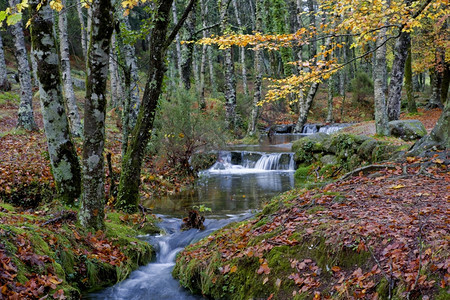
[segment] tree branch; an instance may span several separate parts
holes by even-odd
[[[171,33],[166,40],[164,47],[166,49],[167,49],[175,38],[177,34],[183,25],[193,7],[197,1],[198,0],[191,0],[183,13],[183,14],[178,22],[174,28]]]

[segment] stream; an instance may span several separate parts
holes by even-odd
[[[239,145],[220,152],[216,163],[209,169],[201,172],[194,189],[175,195],[149,200],[144,205],[151,208],[163,220],[158,225],[164,233],[156,236],[145,236],[139,237],[154,246],[156,251],[156,260],[132,272],[129,278],[117,284],[102,291],[88,295],[88,299],[197,299],[202,299],[201,296],[193,295],[179,285],[178,281],[172,278],[171,272],[175,264],[175,259],[178,252],[188,245],[208,235],[232,222],[244,220],[250,217],[274,196],[294,187],[294,173],[295,167],[293,155],[290,151],[292,141],[301,138],[305,134],[275,134],[270,140],[266,138],[262,140],[260,145]],[[211,212],[205,213],[205,231],[193,229],[186,231],[180,231],[181,220],[193,206],[202,206],[210,208]]]

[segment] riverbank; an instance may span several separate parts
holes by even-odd
[[[49,295],[56,299],[79,299],[82,293],[98,290],[116,283],[128,277],[131,271],[142,265],[147,264],[154,256],[154,251],[151,245],[135,237],[139,235],[160,232],[155,225],[156,219],[153,215],[125,215],[114,212],[109,212],[105,220],[106,230],[91,233],[77,223],[77,212],[74,208],[62,207],[59,203],[54,207],[51,203],[32,210],[24,210],[5,203],[0,203],[0,274],[0,282],[1,298],[12,299],[37,299]]]
[[[448,171],[449,153],[437,152],[424,157],[413,157],[391,163],[386,167],[329,184],[321,188],[310,189],[300,188],[287,192],[274,199],[254,219],[231,225],[188,247],[179,255],[173,274],[183,285],[192,291],[212,298],[241,299],[261,298],[280,299],[325,299],[329,298],[396,299],[447,299],[449,285],[448,200],[449,191],[446,185],[450,180]]]

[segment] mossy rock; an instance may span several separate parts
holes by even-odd
[[[406,141],[416,140],[421,138],[427,134],[426,128],[420,121],[416,120],[397,120],[389,122],[389,131],[392,136],[401,138]]]
[[[4,202],[13,204],[14,206],[26,208],[35,208],[44,202],[52,201],[56,193],[56,190],[46,183],[42,183],[33,181],[29,183],[21,183],[13,187],[10,193],[4,193],[0,192],[0,200],[3,200]]]
[[[362,143],[359,148],[357,154],[364,160],[370,160],[372,159],[372,155],[374,148],[380,143],[374,139],[368,139]]]
[[[325,146],[326,142],[330,139],[330,135],[323,133],[317,133],[312,135],[308,136],[294,142],[292,146],[292,150],[294,153],[294,159],[298,165],[304,163],[310,163],[314,161],[314,153],[321,152],[326,152]]]

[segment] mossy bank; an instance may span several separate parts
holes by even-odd
[[[2,296],[7,298],[30,299],[38,299],[47,295],[57,298],[62,295],[68,299],[79,299],[83,294],[101,289],[114,284],[128,277],[132,270],[151,261],[154,256],[154,251],[150,244],[138,239],[137,235],[158,232],[158,228],[154,225],[157,220],[153,215],[125,215],[114,212],[108,213],[105,220],[106,230],[93,233],[88,231],[77,223],[77,211],[72,208],[53,208],[51,204],[39,207],[32,211],[28,211],[0,202],[0,260],[7,266],[6,273],[1,274],[0,281]]]

